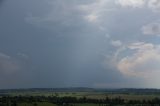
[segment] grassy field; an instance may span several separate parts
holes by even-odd
[[[141,95],[135,94],[114,94],[103,92],[16,92],[8,94],[11,96],[20,96],[18,95],[25,96],[54,96],[63,97],[67,96],[81,98],[79,97],[84,97],[84,96],[88,98],[94,98],[92,99],[96,98],[95,99],[99,98],[100,99],[104,99],[106,96],[110,98],[120,97],[126,100],[144,100],[142,99],[148,100],[152,99],[156,97],[160,98],[160,95],[153,95],[155,94],[147,95],[148,94],[144,95],[146,94]]]
[[[150,94],[145,93],[147,94],[130,93],[119,93],[103,92],[96,92],[92,91],[86,92],[57,92],[45,91],[41,92],[43,91],[37,91],[31,92],[33,91],[22,92],[18,91],[20,92],[10,92],[6,93],[8,96],[13,97],[17,96],[24,97],[34,97],[36,98],[38,96],[44,96],[44,98],[49,96],[54,97],[52,96],[61,97],[74,97],[79,98],[79,99],[84,97],[93,99],[94,100],[100,99],[103,100],[107,97],[111,99],[114,98],[112,99],[119,97],[123,99],[124,99],[125,103],[126,101],[135,100],[141,101],[145,100],[149,100],[149,101],[154,99],[156,98],[160,98],[160,94],[154,94],[150,93]],[[22,101],[16,103],[18,104],[15,106],[59,106],[54,102],[47,102],[45,99],[43,102],[43,99],[40,103],[40,101],[32,101],[30,102],[26,101],[20,102]],[[84,102],[80,104],[79,103],[81,102],[78,102],[73,105],[75,106],[98,106],[100,105],[95,103],[89,102]],[[115,106],[119,106],[121,105],[117,105]],[[123,106],[122,104],[121,106]],[[53,104],[54,103],[56,104]]]
[[[1,106],[1,103],[4,106],[11,106],[6,104],[8,104],[8,103],[12,105],[15,103],[16,105],[13,106],[54,106],[61,105],[68,106],[68,104],[72,106],[95,106],[104,105],[102,104],[108,105],[117,103],[117,105],[115,106],[120,106],[119,104],[121,104],[121,106],[126,105],[134,103],[136,104],[131,106],[135,106],[138,104],[144,103],[144,104],[148,103],[148,104],[152,102],[153,103],[160,104],[160,90],[154,89],[135,89],[113,90],[94,90],[85,90],[79,91],[79,88],[76,92],[74,89],[68,90],[68,89],[63,91],[63,89],[57,90],[59,91],[47,89],[31,89],[23,90],[19,89],[21,90],[1,90],[0,102],[0,106]],[[6,99],[2,97],[6,95]],[[66,102],[66,100],[68,100],[71,102]],[[105,102],[103,101],[108,100],[110,101]],[[118,100],[122,102],[117,102]],[[106,98],[107,96],[107,100]]]

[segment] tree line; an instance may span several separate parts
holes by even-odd
[[[80,97],[80,98],[68,96],[64,97],[52,96],[3,96],[1,97],[0,98],[0,106],[18,106],[19,103],[31,103],[35,106],[39,106],[38,105],[37,103],[42,102],[46,102],[55,104],[59,106],[76,106],[76,104],[82,104],[86,103],[97,104],[99,106],[160,106],[160,98],[156,98],[149,100],[126,100],[120,97],[110,98],[106,96],[106,98],[102,99],[93,99],[84,97]]]

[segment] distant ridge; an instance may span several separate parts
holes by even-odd
[[[114,93],[112,94],[116,93],[129,94],[152,94],[150,93],[155,94],[160,94],[160,89],[146,88],[127,88],[113,89],[109,88],[103,89],[105,88],[101,89],[99,88],[95,88],[79,87],[71,87],[69,88],[34,88],[18,89],[0,89],[0,94],[10,93],[15,92],[99,92]]]

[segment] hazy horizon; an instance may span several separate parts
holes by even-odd
[[[160,0],[66,0],[0,0],[0,89],[11,88],[55,88],[78,87],[101,88],[160,88],[159,80],[160,82],[160,29]]]

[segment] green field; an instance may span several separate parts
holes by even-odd
[[[160,95],[149,94],[151,95],[145,94],[141,95],[137,94],[123,94],[119,93],[117,94],[113,94],[105,92],[15,92],[13,93],[9,93],[10,96],[20,96],[18,95],[25,96],[52,96],[65,97],[67,96],[81,98],[79,97],[84,97],[84,96],[88,98],[99,99],[104,99],[106,96],[110,98],[120,97],[124,99],[131,100],[144,100],[142,99],[148,100],[152,99],[156,97],[160,98]]]
[[[97,91],[92,91],[94,90],[86,91],[76,91],[72,90],[68,91],[60,91],[40,90],[20,90],[8,91],[1,93],[0,100],[0,106],[139,106],[141,105],[146,106],[144,105],[152,106],[149,104],[153,104],[153,102],[156,106],[160,106],[156,104],[160,104],[160,92],[156,90],[150,90],[148,91],[144,89],[145,90],[136,90],[135,88],[134,92],[131,88],[131,90],[123,92],[120,91],[122,90],[116,91]]]

